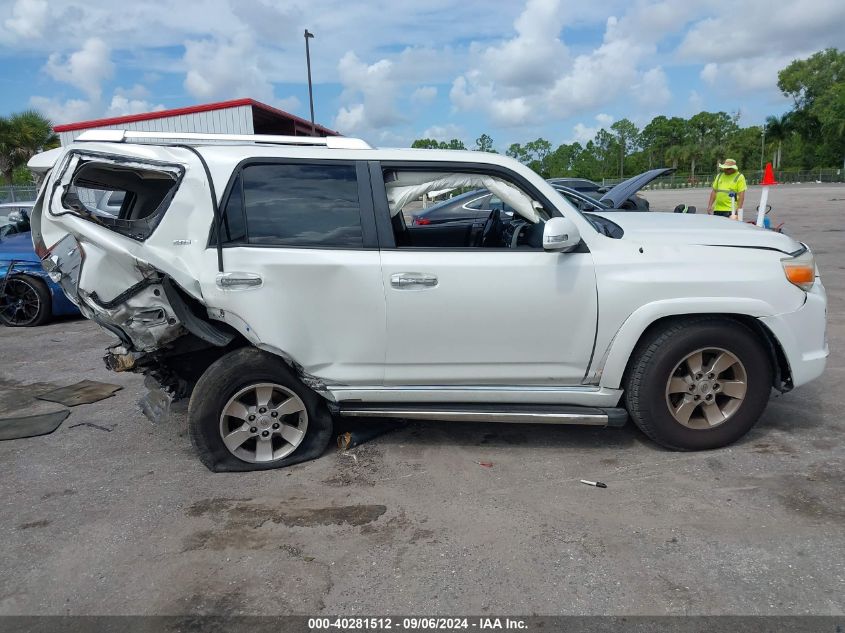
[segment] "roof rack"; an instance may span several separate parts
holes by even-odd
[[[322,147],[330,149],[373,149],[370,145],[361,139],[339,136],[317,137],[253,134],[218,134],[187,132],[169,132],[102,129],[84,131],[74,142],[135,142],[142,143],[146,141],[152,144],[160,143],[164,140],[178,140],[188,144],[241,143],[252,143]]]

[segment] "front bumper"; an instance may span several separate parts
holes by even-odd
[[[827,304],[826,291],[818,276],[812,288],[807,294],[805,304],[796,311],[762,318],[759,319],[777,338],[786,356],[790,368],[793,386],[798,387],[820,376],[824,371],[829,353],[826,331],[826,316]]]

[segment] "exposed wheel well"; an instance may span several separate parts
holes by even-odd
[[[719,317],[740,323],[750,329],[756,336],[768,354],[773,368],[773,387],[779,391],[786,392],[792,389],[792,376],[786,356],[780,344],[770,330],[756,318],[747,315],[726,313],[717,313],[707,314],[695,313],[697,314],[674,315],[660,318],[649,325],[640,336],[627,363],[622,383],[625,384],[634,358],[643,341],[649,339],[654,332],[683,321],[691,321],[704,317]]]

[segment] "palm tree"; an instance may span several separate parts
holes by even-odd
[[[779,117],[775,116],[768,116],[765,123],[765,131],[767,136],[773,141],[777,140],[777,149],[774,158],[774,168],[778,170],[781,166],[782,146],[782,142],[787,139],[792,132],[792,121],[789,111]]]
[[[8,117],[0,117],[0,171],[8,184],[12,184],[14,170],[25,164],[35,153],[58,146],[59,140],[57,136],[53,131],[51,122],[35,110],[29,110],[13,114]]]
[[[683,146],[679,145],[672,145],[666,149],[665,154],[665,159],[671,161],[673,168],[677,169],[679,161],[684,158],[684,150]]]
[[[696,184],[697,181],[696,176],[696,162],[701,159],[704,153],[704,151],[701,146],[696,143],[692,143],[683,147],[683,156],[685,159],[690,161],[690,178],[692,183]]]

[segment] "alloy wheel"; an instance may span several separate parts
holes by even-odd
[[[710,429],[725,423],[733,416],[743,403],[747,390],[747,372],[741,361],[732,353],[720,348],[704,348],[692,352],[676,365],[667,382],[665,394],[670,413],[683,426],[694,429]]]
[[[302,442],[306,434],[308,423],[308,416],[305,404],[299,396],[284,386],[272,383],[259,383],[243,388],[232,396],[222,410],[219,425],[221,439],[228,450],[241,460],[252,463],[267,463],[280,460],[292,453]]]
[[[12,277],[7,279],[4,291],[0,299],[0,312],[3,322],[12,326],[26,326],[35,322],[38,318],[41,307],[41,301],[36,288],[28,281],[20,277]]]

